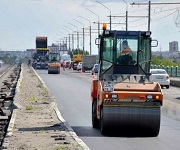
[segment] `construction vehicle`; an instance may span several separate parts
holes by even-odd
[[[106,27],[103,27],[103,32],[96,41],[96,44],[99,44],[99,70],[98,74],[97,79],[93,80],[91,89],[92,111],[92,126],[95,128],[100,128],[101,133],[105,134],[109,133],[113,131],[117,132],[117,131],[121,130],[128,132],[131,130],[136,131],[137,128],[140,131],[144,131],[149,136],[158,136],[160,128],[161,107],[163,104],[163,93],[161,87],[158,83],[152,81],[152,77],[149,72],[150,68],[151,56],[151,49],[154,43],[154,48],[158,44],[157,40],[151,40],[151,32],[147,31],[126,31],[110,30],[106,30]],[[127,60],[121,62],[119,57],[126,55],[122,48],[123,41],[129,42],[129,51],[131,48],[131,55],[134,60],[131,64],[126,64]]]
[[[82,62],[82,54],[74,54],[73,57],[72,61],[71,66],[73,69],[73,70],[77,70],[77,66],[79,62]]]
[[[33,56],[33,67],[37,69],[48,69],[48,58],[49,50],[48,47],[47,49],[48,41],[47,37],[41,36],[36,36],[36,51]]]
[[[60,59],[60,54],[58,53],[54,53],[50,52],[49,55],[48,70],[48,74],[57,73],[55,74],[60,74],[60,66],[61,68]]]
[[[98,59],[98,55],[83,55],[82,58],[82,70],[83,72],[91,70],[89,71],[91,71],[94,65],[95,64],[96,64]]]

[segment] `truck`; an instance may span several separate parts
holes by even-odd
[[[72,70],[77,70],[77,66],[79,62],[82,62],[82,54],[74,54],[73,57],[71,64],[71,67],[74,69]]]
[[[98,60],[98,55],[83,55],[82,58],[82,71],[84,72],[89,70],[93,70],[92,69],[95,63],[96,64]]]
[[[33,62],[32,64],[35,69],[48,69],[48,58],[49,52],[48,45],[48,41],[47,37],[43,36],[36,36],[36,50],[34,54],[33,55]]]
[[[161,108],[163,104],[163,93],[160,84],[152,81],[152,75],[148,72],[150,71],[151,57],[151,47],[159,45],[158,44],[157,40],[152,40],[150,31],[135,31],[113,30],[108,30],[105,28],[103,28],[103,32],[96,41],[96,44],[99,45],[99,72],[97,78],[92,81],[91,88],[92,116],[92,126],[95,128],[99,128],[102,135],[114,132],[117,133],[128,133],[138,132],[138,134],[145,134],[145,136],[158,136],[160,128],[161,114]],[[126,55],[131,55],[132,60],[121,59],[124,56],[129,59]],[[128,43],[128,47],[123,51],[123,42]]]

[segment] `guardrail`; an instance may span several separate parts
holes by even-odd
[[[151,69],[162,69],[166,70],[166,71],[169,75],[171,77],[180,77],[180,67],[176,66],[177,67],[172,66],[168,66],[158,65],[151,65]]]

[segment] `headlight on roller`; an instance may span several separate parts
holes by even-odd
[[[147,95],[146,98],[148,100],[152,100],[153,99],[153,95]]]
[[[118,95],[116,94],[112,94],[111,97],[113,99],[117,99],[118,97]]]

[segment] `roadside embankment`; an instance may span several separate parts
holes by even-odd
[[[12,117],[10,122],[5,140],[4,139],[3,149],[12,150],[19,150],[21,149],[28,150],[85,150],[89,149],[77,136],[61,116],[57,108],[55,99],[54,98],[41,79],[36,73],[32,67],[29,67],[25,64],[23,64],[21,74],[18,83],[14,100],[15,109],[13,111]]]

